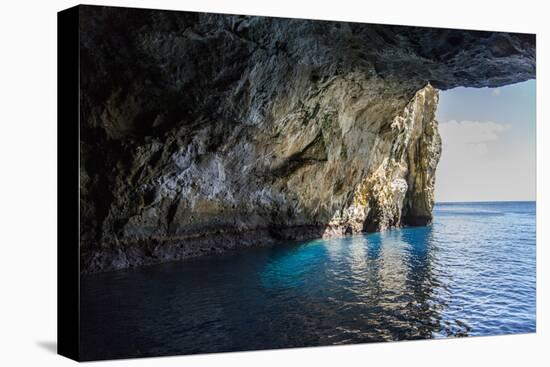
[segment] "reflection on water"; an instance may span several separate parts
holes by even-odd
[[[363,342],[528,332],[535,330],[535,203],[487,203],[483,204],[444,204],[436,206],[434,225],[330,240],[317,240],[302,244],[247,250],[215,258],[206,258],[184,263],[173,263],[131,271],[98,275],[82,279],[82,352],[85,359],[177,354],[355,343]]]

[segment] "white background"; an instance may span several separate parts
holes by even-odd
[[[70,365],[75,363],[54,353],[56,336],[56,12],[77,3],[69,1],[5,1],[0,16],[0,273],[0,366],[37,366]],[[544,1],[410,1],[322,1],[272,0],[268,1],[204,0],[157,1],[88,1],[89,4],[99,4],[264,15],[271,15],[338,20],[537,33],[537,188],[537,273],[538,293],[537,334],[433,341],[408,342],[256,352],[102,362],[97,365],[119,366],[129,364],[137,366],[247,366],[374,365],[471,366],[475,365],[532,366],[549,362],[549,252],[545,247],[549,238],[548,167],[548,155],[550,138],[547,124],[548,109],[541,101],[548,101],[549,71],[549,42],[548,10],[544,8]]]

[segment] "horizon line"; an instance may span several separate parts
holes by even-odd
[[[466,200],[446,201],[435,201],[435,204],[439,204],[458,203],[486,203],[503,202],[501,203],[508,202],[536,202],[536,197],[535,199],[523,200],[472,200],[468,201]]]

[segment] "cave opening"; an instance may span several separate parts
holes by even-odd
[[[442,94],[439,115],[443,112],[447,93],[456,93],[455,86],[499,86],[535,77],[535,39],[532,35],[363,24],[323,23],[330,32],[322,32],[310,21],[262,18],[240,19],[225,15],[170,15],[170,28],[163,23],[167,18],[143,12],[83,7],[81,28],[82,96],[80,163],[81,271],[96,272],[220,253],[239,248],[331,235],[338,236],[407,225],[424,225],[431,222],[435,182],[455,194],[477,175],[445,163],[452,149],[443,147],[443,172],[434,180],[442,146],[436,120],[441,119],[444,135],[454,118],[459,126],[465,118],[435,116],[439,88]],[[501,154],[506,184],[519,176],[532,175],[513,160],[522,155]],[[483,130],[489,140],[462,147],[468,152],[491,147],[493,137],[509,130]],[[453,103],[466,111],[475,110],[462,103]],[[437,195],[436,200],[460,200],[456,198]],[[112,31],[115,27],[126,35],[121,39]],[[301,29],[298,33],[280,31],[284,29]],[[467,121],[482,121],[477,115]]]

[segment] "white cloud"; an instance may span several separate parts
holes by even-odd
[[[478,151],[478,153],[487,153],[487,143],[498,140],[499,136],[511,128],[511,124],[502,124],[490,121],[485,122],[471,121],[459,121],[452,120],[441,124],[440,123],[439,128],[442,138],[444,146],[455,148],[460,148],[466,150],[473,149]]]
[[[514,139],[512,134],[518,134],[511,124],[498,123],[491,121],[458,121],[453,120],[438,124],[442,139],[442,155],[437,169],[436,188],[436,201],[447,201],[496,200],[519,198],[520,193],[524,193],[530,181],[525,176],[529,162],[525,161],[519,153],[518,146],[523,141]]]
[[[497,97],[501,95],[501,90],[500,88],[496,88],[492,90],[492,95]]]

